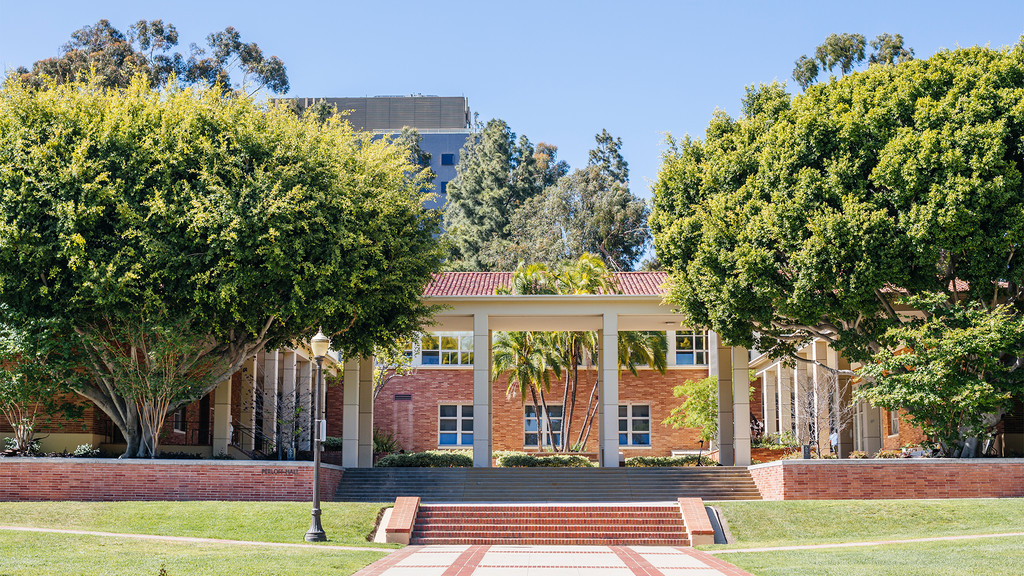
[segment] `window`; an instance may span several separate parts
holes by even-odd
[[[425,334],[420,338],[421,348],[421,364],[426,365],[473,365],[473,341],[472,334]]]
[[[675,336],[676,340],[676,365],[707,365],[707,339],[706,332],[693,333],[681,332],[677,332]]]
[[[618,406],[619,415],[619,446],[650,446],[650,405],[622,405]]]
[[[454,166],[454,156],[453,152],[448,154],[441,154],[441,165],[446,166]]]
[[[550,416],[550,429],[544,411],[544,407],[540,407],[540,418],[538,419],[534,406],[524,406],[524,446],[531,447],[540,447],[539,440],[543,439],[543,446],[552,446],[560,444],[560,435],[562,419],[562,405],[548,405],[547,409]]]
[[[446,194],[446,190],[448,182],[444,181],[440,183],[439,188],[439,193],[443,195],[444,194]]]
[[[894,410],[889,412],[890,418],[890,428],[889,435],[895,435],[899,433],[899,414],[898,410]]]
[[[439,446],[473,446],[473,405],[439,405]]]
[[[173,431],[175,432],[184,433],[186,426],[186,407],[182,407],[173,413]]]

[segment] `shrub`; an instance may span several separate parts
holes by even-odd
[[[849,455],[850,460],[851,459],[865,459],[868,457],[866,452],[862,451],[852,451]]]
[[[470,467],[474,464],[472,457],[464,452],[446,451],[439,450],[414,453],[404,453],[392,454],[385,456],[376,462],[375,467],[428,467],[435,468],[458,467]]]
[[[654,457],[640,456],[627,458],[624,464],[628,467],[665,467],[694,466],[698,465],[698,455],[685,455],[687,456],[667,457]],[[718,462],[706,456],[700,456],[700,466],[719,466]]]
[[[752,448],[763,448],[775,450],[779,450],[796,448],[801,446],[792,431],[784,431],[786,432],[765,435],[753,441]]]
[[[902,450],[881,450],[875,454],[874,458],[889,459],[904,458]]]
[[[498,458],[498,466],[503,467],[593,467],[593,464],[586,457],[578,455],[560,455],[540,456],[524,453],[507,453]]]
[[[374,428],[373,439],[374,446],[373,450],[375,454],[391,454],[400,452],[402,448],[397,436],[391,432],[386,432],[380,429]]]
[[[341,451],[343,442],[341,437],[335,437],[327,436],[324,440],[321,448],[325,451]]]
[[[72,454],[75,457],[85,458],[88,457],[96,457],[100,455],[100,450],[95,448],[90,444],[83,444],[76,447]]]

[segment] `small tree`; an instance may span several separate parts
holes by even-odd
[[[967,439],[984,437],[988,433],[989,415],[1006,409],[1012,397],[1024,394],[1024,371],[1019,369],[1024,362],[1024,318],[1013,314],[1007,305],[987,310],[978,305],[952,304],[941,294],[908,299],[907,303],[926,310],[926,317],[889,330],[886,335],[904,346],[896,352],[886,348],[875,355],[875,362],[864,367],[860,373],[867,379],[858,389],[859,396],[887,410],[904,409],[910,421],[930,437],[945,454],[950,455],[964,446]]]
[[[824,431],[841,435],[844,430],[851,426],[856,414],[856,406],[847,400],[851,397],[851,384],[848,377],[843,377],[836,371],[814,363],[815,376],[801,370],[794,382],[796,390],[797,404],[793,406],[794,414],[801,425],[796,428],[797,441],[801,444],[814,444],[819,455],[822,454],[821,436]]]
[[[700,430],[700,438],[710,443],[718,439],[718,382],[717,377],[711,376],[700,380],[689,380],[673,389],[673,395],[677,398],[684,398],[682,404],[672,409],[668,418],[664,419],[663,424],[671,426],[676,429],[687,428],[695,428]]]
[[[411,342],[407,339],[402,339],[393,345],[377,347],[374,356],[375,365],[373,372],[373,396],[375,401],[386,385],[395,378],[404,376],[414,373],[411,356],[408,352],[411,348]]]

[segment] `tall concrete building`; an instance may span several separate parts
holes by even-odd
[[[467,99],[463,97],[451,97],[411,95],[404,96],[347,97],[339,98],[298,98],[294,99],[300,110],[319,102],[325,102],[336,106],[339,112],[347,112],[346,119],[357,130],[369,131],[381,135],[397,135],[406,126],[414,128],[422,135],[421,149],[431,154],[430,167],[436,175],[434,182],[437,199],[427,206],[433,208],[444,207],[447,185],[455,176],[460,151],[470,134],[471,114]]]

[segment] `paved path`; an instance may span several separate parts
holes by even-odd
[[[295,548],[309,548],[348,551],[372,551],[386,553],[396,552],[396,549],[344,546],[317,544],[283,543],[188,537],[143,534],[117,533],[95,531],[9,526],[0,526],[0,531],[14,531],[71,534],[80,535],[125,538],[177,542],[225,545],[238,545]]]
[[[702,576],[752,576],[726,562],[705,553],[686,547],[630,546],[531,546],[501,545],[451,546],[434,545],[430,546],[409,546],[357,572],[355,576]]]
[[[708,551],[712,554],[716,555],[734,553],[747,553],[817,549],[832,548],[858,547],[923,542],[966,540],[1003,537],[1019,537],[1024,536],[1024,532],[972,535],[964,535],[893,540],[870,541],[864,542],[851,542],[824,544],[769,547],[727,549]]]

